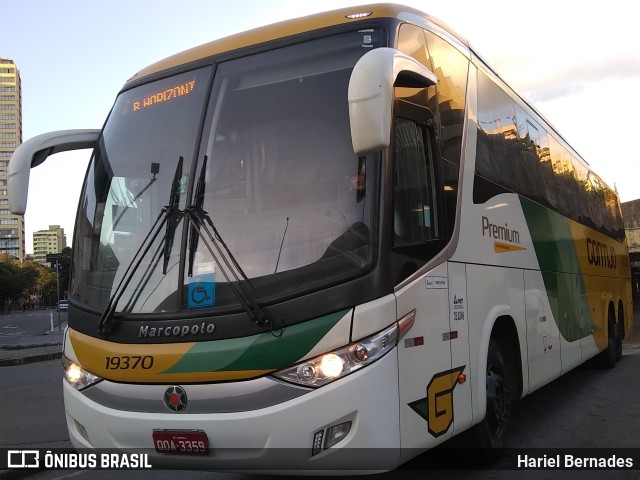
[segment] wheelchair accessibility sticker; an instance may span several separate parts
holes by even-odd
[[[215,303],[215,274],[213,273],[194,276],[189,278],[188,289],[188,297],[187,308],[197,308],[213,306]]]

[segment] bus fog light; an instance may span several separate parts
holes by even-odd
[[[312,451],[312,456],[313,456],[321,452],[323,440],[324,432],[322,429],[314,434],[313,440]]]
[[[351,428],[351,421],[350,421],[330,427],[327,430],[324,448],[329,448],[335,445],[344,439],[348,434]]]

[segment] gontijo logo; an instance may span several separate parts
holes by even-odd
[[[520,234],[518,230],[509,228],[508,224],[506,223],[502,226],[493,223],[487,218],[489,217],[482,216],[482,235],[485,236],[496,239],[494,243],[494,253],[504,253],[522,250],[526,250],[526,248],[519,245],[520,243]]]
[[[590,265],[612,269],[616,269],[617,265],[617,260],[615,250],[615,248],[593,239],[587,237],[586,244],[588,261]]]

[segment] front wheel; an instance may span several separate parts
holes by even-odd
[[[479,459],[486,463],[491,463],[499,458],[505,446],[511,422],[511,403],[509,377],[503,354],[499,344],[496,340],[491,338],[488,351],[486,377],[486,414],[484,420],[474,427],[473,436]]]

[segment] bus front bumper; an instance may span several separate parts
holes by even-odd
[[[397,350],[394,349],[378,361],[355,373],[298,397],[270,407],[249,411],[225,413],[145,413],[108,408],[92,400],[63,381],[66,416],[70,439],[76,449],[118,449],[130,453],[147,453],[153,467],[241,471],[263,471],[295,474],[304,471],[385,471],[395,468],[399,464],[400,448]],[[208,455],[165,454],[156,452],[152,436],[154,430],[205,431],[210,447]],[[330,427],[351,422],[349,432],[331,448],[317,448],[319,431],[326,435]]]

